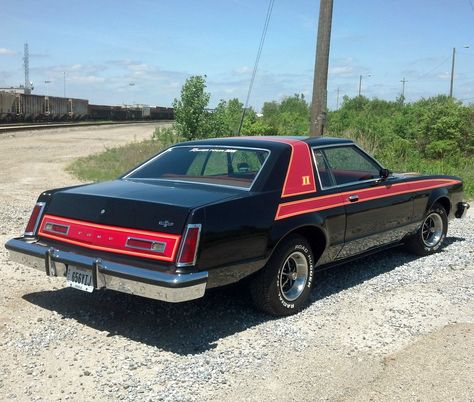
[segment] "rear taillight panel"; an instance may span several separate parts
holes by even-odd
[[[197,254],[200,238],[202,226],[201,224],[188,224],[185,233],[183,237],[176,264],[178,268],[179,267],[192,266],[196,264]]]
[[[159,253],[164,253],[166,249],[166,243],[162,242],[145,239],[139,238],[129,237],[126,242],[126,247],[134,249],[143,250]]]
[[[179,235],[147,231],[131,228],[105,225],[91,222],[81,221],[74,219],[45,214],[39,226],[38,233],[40,237],[101,251],[123,254],[135,257],[143,257],[161,261],[175,262],[181,238]]]
[[[45,203],[43,202],[39,202],[35,204],[35,205],[32,212],[26,227],[24,234],[26,236],[35,236],[42,216],[45,205]]]

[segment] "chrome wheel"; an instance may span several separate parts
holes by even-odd
[[[305,256],[302,252],[296,251],[289,255],[285,261],[281,270],[279,280],[279,285],[281,293],[287,301],[295,301],[303,292],[307,283],[309,272],[309,265]]]
[[[422,238],[423,242],[426,246],[431,247],[435,246],[439,242],[442,237],[443,233],[443,221],[440,215],[436,213],[430,213],[426,218],[422,226]]]

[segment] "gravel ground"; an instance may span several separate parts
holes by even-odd
[[[234,286],[211,291],[203,299],[175,305],[107,291],[99,291],[89,294],[64,287],[64,279],[47,277],[38,272],[8,261],[6,249],[0,252],[0,400],[161,400],[165,401],[306,400],[474,400],[474,217],[472,213],[465,219],[451,222],[446,247],[434,256],[417,259],[399,248],[317,274],[310,306],[298,315],[274,320],[254,311],[242,286]],[[0,137],[0,178],[3,188],[0,206],[0,242],[22,233],[36,196],[43,189],[75,183],[62,169],[72,158],[151,134],[153,126],[146,127],[55,130]]]

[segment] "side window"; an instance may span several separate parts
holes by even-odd
[[[375,162],[365,155],[354,146],[345,146],[341,147],[327,148],[323,151],[337,185],[373,179],[379,177],[379,167]]]
[[[317,169],[321,184],[323,188],[332,187],[334,184],[326,161],[322,151],[317,149],[313,149],[313,151],[317,167]]]

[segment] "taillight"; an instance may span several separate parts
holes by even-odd
[[[70,227],[71,226],[59,224],[55,223],[47,222],[44,226],[43,231],[48,232],[64,235],[67,235],[69,231]]]
[[[138,238],[129,237],[126,242],[126,247],[135,249],[144,250],[150,251],[158,253],[164,253],[166,248],[166,243],[157,241]]]
[[[36,203],[34,207],[24,233],[27,236],[34,236],[38,227],[39,223],[45,204],[44,202],[38,202],[40,203]]]
[[[201,224],[189,224],[187,226],[185,234],[182,241],[177,262],[178,267],[195,265],[196,261],[197,253],[200,237],[201,228]]]

